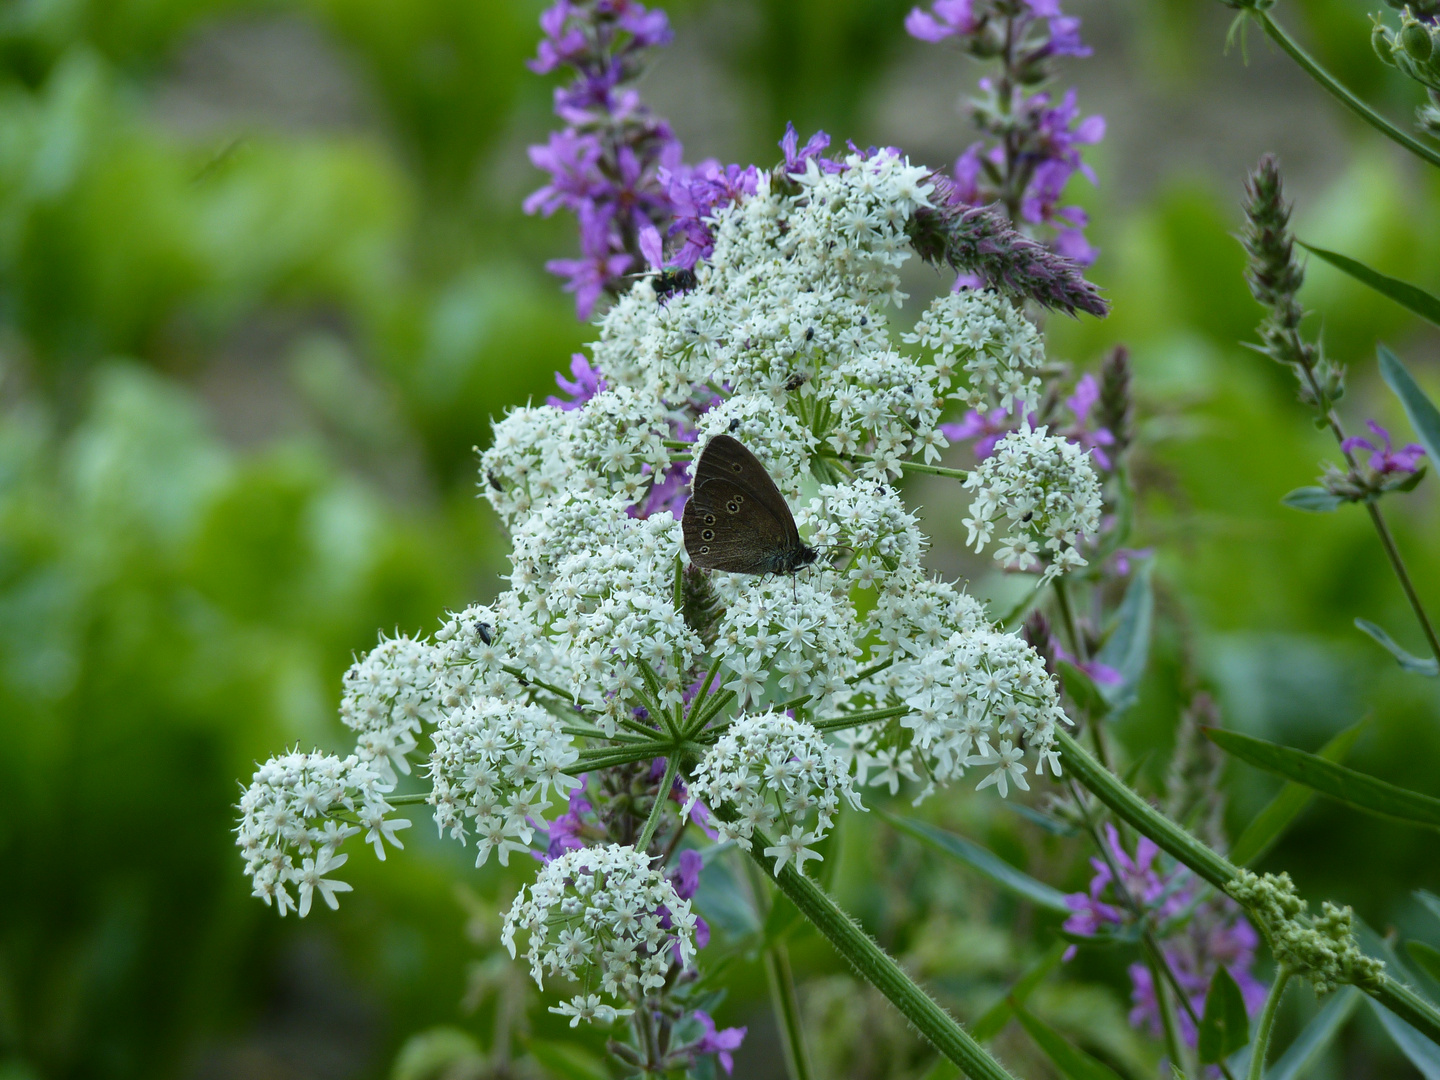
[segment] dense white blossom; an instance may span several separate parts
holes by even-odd
[[[698,420],[697,451],[705,446],[714,435],[728,434],[738,439],[756,456],[781,491],[792,498],[798,493],[802,479],[809,473],[809,460],[817,441],[813,435],[787,407],[783,399],[778,401],[766,393],[752,393],[730,397],[704,413]]]
[[[866,589],[874,588],[884,576],[901,570],[918,572],[926,543],[914,515],[907,510],[897,490],[882,481],[864,479],[837,485],[825,485],[796,516],[797,526],[808,531],[811,544],[823,551],[840,549],[850,554],[842,572],[846,582]]]
[[[541,706],[485,698],[445,715],[435,732],[429,770],[434,785],[430,800],[438,829],[463,842],[472,831],[477,845],[477,867],[485,863],[493,849],[502,865],[507,865],[510,851],[528,851],[536,825],[543,823],[551,791],[561,797],[580,782],[565,772],[580,756],[559,721]]]
[[[579,486],[611,495],[619,494],[627,505],[637,502],[655,477],[669,464],[671,453],[663,444],[670,436],[671,414],[659,399],[625,386],[619,386],[598,393],[576,411],[574,457],[577,468],[569,481],[572,487]]]
[[[550,1010],[572,1018],[572,1027],[581,1019],[607,1022],[634,1010],[602,1002],[601,993],[613,1001],[637,1003],[664,984],[672,962],[686,967],[693,959],[696,917],[665,876],[650,867],[649,856],[628,846],[609,845],[570,851],[544,866],[532,884],[520,890],[504,920],[501,938],[513,958],[517,955],[516,932],[528,932],[525,954],[533,977],[542,988],[546,973],[580,984],[581,989],[567,1004]]]
[[[281,916],[297,906],[291,887],[298,893],[298,913],[302,917],[308,914],[317,893],[332,910],[339,905],[335,894],[352,890],[350,884],[326,876],[345,864],[349,856],[338,851],[344,840],[363,833],[382,861],[385,857],[384,843],[403,848],[395,833],[412,824],[404,818],[388,818],[394,809],[384,798],[390,788],[378,770],[353,755],[347,757],[294,751],[272,758],[259,767],[239,803],[241,817],[236,839],[245,860],[245,871],[252,879],[254,895],[276,906]]]
[[[1004,531],[994,556],[1001,564],[1027,570],[1044,566],[1042,583],[1087,563],[1076,547],[1084,534],[1094,535],[1099,528],[1102,497],[1099,481],[1086,450],[1061,436],[1050,435],[1045,427],[1033,429],[1027,425],[1003,437],[989,456],[965,480],[965,487],[977,492],[964,522],[968,530],[967,542],[979,552],[993,540],[998,524]]]
[[[575,473],[576,414],[549,406],[515,408],[493,425],[493,444],[480,456],[481,491],[509,528],[533,509],[541,507],[573,484]]]
[[[802,871],[805,860],[823,858],[811,848],[827,835],[842,799],[863,810],[844,757],[828,746],[814,726],[781,713],[770,712],[757,715],[743,715],[733,721],[707,754],[693,776],[686,813],[701,799],[717,816],[717,828],[722,839],[732,839],[749,851],[755,831],[764,831],[776,842],[763,853],[774,858],[776,875],[789,862]]]
[[[394,783],[396,772],[410,774],[409,753],[414,750],[423,725],[436,723],[442,703],[436,680],[440,664],[434,647],[403,635],[390,639],[382,637],[378,646],[350,667],[344,677],[339,717],[346,726],[357,732],[356,753],[362,762],[372,763],[387,781]]]
[[[1037,372],[1044,360],[1043,344],[1037,330],[1011,301],[991,290],[949,291],[935,298],[915,326],[914,332],[903,336],[904,342],[920,344],[933,352],[934,381],[939,391],[970,408],[985,409],[998,405],[1022,416],[1038,407],[1040,385]]]

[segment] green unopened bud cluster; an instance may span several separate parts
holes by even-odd
[[[1319,993],[1329,993],[1341,985],[1355,985],[1363,989],[1378,987],[1383,980],[1384,963],[1363,953],[1354,939],[1352,910],[1325,902],[1319,917],[1309,914],[1307,903],[1298,896],[1289,874],[1259,876],[1244,870],[1224,890],[1247,909],[1264,933],[1278,965],[1292,973],[1307,978]]]
[[[1407,4],[1401,12],[1401,24],[1397,33],[1377,18],[1372,29],[1372,45],[1382,62],[1397,68],[1411,78],[1432,90],[1440,90],[1440,27],[1432,18],[1418,17],[1412,5]]]

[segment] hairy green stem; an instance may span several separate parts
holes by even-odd
[[[1252,1044],[1248,1080],[1262,1080],[1264,1073],[1264,1067],[1274,1020],[1278,1007],[1291,975],[1288,969],[1281,967],[1276,973],[1275,979],[1265,1001]]]
[[[820,732],[843,730],[859,726],[863,724],[904,715],[914,711],[909,705],[903,705],[863,711],[823,720],[817,720],[812,724]]]
[[[1397,127],[1378,113],[1341,83],[1282,28],[1266,11],[1248,7],[1249,14],[1256,19],[1266,34],[1291,56],[1294,61],[1328,92],[1367,123],[1385,136],[1433,165],[1440,166],[1440,152]]]
[[[664,775],[655,795],[651,809],[640,835],[634,845],[637,851],[645,852],[654,836],[678,771],[679,759],[677,755],[672,753],[667,757]]]
[[[1015,1080],[1011,1075],[971,1036],[906,974],[902,968],[817,884],[787,864],[775,878],[779,887],[857,972],[886,997],[935,1048],[960,1067],[973,1080]],[[773,842],[759,831],[754,832],[749,855],[769,874],[774,875],[774,859],[761,852]]]

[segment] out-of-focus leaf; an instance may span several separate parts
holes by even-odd
[[[1416,286],[1381,273],[1348,256],[1299,241],[1302,247],[1333,266],[1435,325],[1440,326],[1440,299]]]
[[[1440,950],[1426,943],[1418,941],[1409,941],[1405,947],[1407,952],[1416,965],[1432,978],[1440,983]]]
[[[976,1040],[984,1043],[999,1033],[1013,1014],[1016,1004],[1023,1006],[1034,990],[1059,963],[1070,946],[1065,940],[1059,940],[1025,972],[1006,995],[989,1008],[973,1025],[972,1034]]]
[[[1057,836],[1072,836],[1078,833],[1078,828],[1027,806],[1007,799],[999,801],[998,805]]]
[[[570,1043],[557,1042],[545,1039],[533,1039],[528,1044],[529,1053],[550,1073],[565,1080],[610,1080],[610,1074],[603,1061],[584,1047]]]
[[[1344,986],[1335,992],[1280,1058],[1266,1070],[1266,1080],[1300,1080],[1318,1060],[1335,1036],[1354,1013],[1364,994],[1353,986]]]
[[[1399,787],[1336,764],[1315,755],[1235,732],[1206,727],[1207,736],[1228,753],[1262,770],[1295,781],[1356,808],[1382,816],[1433,828],[1440,828],[1440,799]]]
[[[1110,705],[1095,682],[1090,675],[1077,666],[1067,661],[1061,660],[1056,665],[1063,687],[1072,700],[1083,710],[1093,716],[1101,717],[1110,711]]]
[[[1384,380],[1400,400],[1410,422],[1432,462],[1440,462],[1440,411],[1419,386],[1396,355],[1383,344],[1377,346],[1380,370]]]
[[[1201,1064],[1215,1064],[1249,1043],[1248,1016],[1241,991],[1225,967],[1217,966],[1207,994],[1198,1035],[1198,1053]]]
[[[1335,511],[1344,500],[1322,487],[1314,486],[1307,486],[1292,490],[1280,500],[1283,504],[1292,508],[1313,513],[1323,513]]]
[[[1153,566],[1147,561],[1136,569],[1116,614],[1114,626],[1095,660],[1119,672],[1120,681],[1112,685],[1099,685],[1099,690],[1116,713],[1124,712],[1138,698],[1138,689],[1148,658],[1154,603],[1151,575]]]
[[[1056,1031],[1017,1005],[1013,1013],[1030,1036],[1068,1080],[1120,1080],[1118,1074],[1088,1053],[1073,1046]]]
[[[1249,824],[1236,842],[1229,856],[1232,862],[1242,866],[1251,864],[1271,848],[1314,796],[1313,789],[1292,781],[1286,783],[1271,801]],[[1343,761],[1364,729],[1367,720],[1363,719],[1333,736],[1320,750],[1318,756],[1326,760],[1338,763]]]
[[[1371,998],[1369,1004],[1394,1043],[1427,1080],[1440,1080],[1440,1048],[1411,1026]]]
[[[1368,620],[1356,618],[1353,624],[1392,654],[1402,668],[1407,671],[1432,677],[1440,675],[1440,662],[1433,658],[1421,658],[1413,655],[1397,644],[1382,627]]]
[[[965,838],[918,820],[900,817],[881,810],[879,812],[892,826],[940,852],[960,861],[1002,887],[1025,899],[1056,912],[1070,914],[1064,893],[1028,875],[983,847]]]
[[[1437,919],[1440,919],[1440,898],[1426,890],[1417,890],[1414,895]]]
[[[391,1074],[392,1080],[442,1080],[446,1077],[459,1074],[462,1069],[479,1069],[485,1065],[484,1054],[474,1038],[460,1029],[451,1027],[437,1027],[416,1034],[407,1039],[398,1053]]]

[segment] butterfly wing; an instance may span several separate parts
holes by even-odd
[[[729,481],[765,509],[781,526],[786,546],[791,547],[800,544],[799,535],[789,506],[764,467],[751,451],[732,436],[723,434],[713,437],[703,451],[696,466],[694,486],[697,490],[710,481],[720,479]]]
[[[683,512],[682,527],[686,549],[693,563],[701,568],[748,574],[764,574],[777,570],[777,554],[789,549],[785,523],[780,520],[746,488],[725,478],[713,478],[695,486]],[[792,517],[789,530],[795,530]]]

